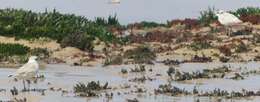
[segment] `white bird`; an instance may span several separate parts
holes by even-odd
[[[113,4],[120,4],[122,2],[119,0],[112,0],[108,3]]]
[[[29,61],[17,70],[14,76],[14,78],[18,79],[19,80],[23,80],[24,89],[26,90],[25,83],[25,79],[28,83],[29,85],[30,83],[29,81],[36,78],[38,74],[39,70],[39,65],[37,61],[36,62],[37,56],[31,56],[29,59]]]
[[[242,23],[242,21],[238,18],[232,14],[229,13],[222,10],[220,10],[216,12],[217,18],[218,16],[218,21],[223,25],[230,25]]]
[[[237,26],[243,23],[240,19],[232,14],[229,13],[222,10],[219,10],[215,12],[216,16],[218,17],[218,21],[223,25],[227,27],[229,29],[225,29],[227,30],[227,34],[229,35],[231,34],[233,30],[232,31],[232,26]]]

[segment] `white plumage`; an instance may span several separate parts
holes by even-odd
[[[225,27],[227,35],[231,35],[233,31],[233,27],[238,26],[240,26],[243,22],[238,18],[232,14],[229,13],[222,10],[220,10],[216,12],[215,13],[218,18],[218,21],[223,25],[227,27]]]
[[[238,18],[232,14],[229,13],[221,10],[220,10],[216,12],[217,18],[218,16],[218,21],[223,25],[230,25],[242,23],[242,21]]]
[[[39,69],[39,65],[37,61],[36,62],[37,56],[31,56],[29,59],[29,61],[17,70],[14,76],[15,78],[19,80],[23,80],[24,88],[25,90],[25,85],[24,80],[27,80],[28,81],[33,79],[37,77]]]
[[[17,70],[14,76],[15,78],[20,79],[29,80],[36,77],[37,74],[39,69],[39,65],[37,61],[36,62],[37,57],[35,56],[31,56],[29,59],[29,61]]]

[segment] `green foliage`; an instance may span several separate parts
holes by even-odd
[[[201,41],[199,42],[195,42],[190,45],[191,48],[196,51],[199,50],[203,49],[207,49],[213,46],[209,45],[211,44],[205,41]]]
[[[235,52],[240,53],[246,52],[249,51],[249,50],[245,44],[241,43],[242,44],[239,44],[236,48]]]
[[[256,43],[260,43],[260,35],[256,34],[253,34],[254,42]]]
[[[155,59],[156,58],[156,54],[147,46],[140,46],[136,48],[131,50],[127,50],[124,54],[124,57],[129,59],[133,59],[135,63],[148,63]]]
[[[207,10],[200,12],[200,17],[198,18],[200,22],[201,25],[204,26],[210,26],[208,25],[214,22],[217,21],[217,17],[214,12],[216,10],[214,8],[210,8],[209,6],[208,10]]]
[[[30,53],[32,55],[33,55],[37,56],[41,58],[45,58],[49,57],[49,51],[45,48],[35,48],[31,50]]]
[[[93,96],[97,96],[96,90],[97,91],[103,90],[108,88],[108,83],[106,83],[106,84],[102,86],[102,84],[101,86],[98,80],[98,82],[92,81],[86,84],[82,83],[80,83],[76,84],[74,87],[74,92],[76,93],[80,93],[80,96],[85,96],[89,97]]]
[[[132,26],[136,27],[140,29],[143,28],[141,29],[145,28],[149,28],[162,27],[167,27],[167,25],[166,24],[162,24],[154,22],[142,21],[143,22],[133,24],[129,24],[128,27]]]
[[[109,16],[108,19],[108,25],[120,25],[119,21],[118,20],[116,15],[112,16]]]
[[[173,76],[171,75],[175,73],[175,68],[171,66],[170,68],[169,66],[169,69],[167,71],[168,76]]]
[[[150,22],[144,21],[140,23],[142,27],[147,28],[151,28],[161,26],[163,24],[159,24],[155,22]]]
[[[104,66],[111,65],[121,65],[123,62],[123,57],[119,55],[115,55],[117,56],[109,56],[105,59]]]
[[[246,8],[240,8],[235,11],[236,12],[230,12],[233,13],[235,15],[239,17],[239,16],[248,15],[260,15],[260,8],[258,7],[248,7]]]
[[[72,36],[69,34],[75,34],[79,32],[83,32],[87,38],[88,42],[92,42],[94,38],[98,38],[104,41],[105,42],[112,42],[117,41],[115,37],[108,30],[110,26],[120,26],[120,25],[116,16],[110,16],[107,21],[101,18],[97,18],[96,21],[91,21],[86,18],[82,16],[76,16],[72,14],[62,14],[58,12],[54,9],[54,10],[49,12],[47,10],[43,13],[38,13],[30,11],[28,11],[20,9],[0,9],[0,35],[5,36],[9,36],[19,38],[30,39],[42,37],[45,37],[57,40],[59,42],[65,39],[70,38],[66,36]],[[85,40],[80,40],[83,41],[84,44]],[[79,45],[75,45],[76,47]]]
[[[73,33],[75,34],[70,34],[64,38],[61,42],[61,46],[64,47],[68,46],[75,47],[76,47],[82,50],[89,51],[93,51],[93,47],[92,42],[95,38],[92,38],[94,37],[87,35],[89,34],[81,33]]]
[[[116,15],[112,16],[110,15],[107,20],[105,18],[101,17],[97,17],[94,22],[95,22],[95,24],[102,26],[116,26],[114,27],[120,26],[120,24],[118,20]]]
[[[123,74],[127,74],[128,73],[127,69],[121,69],[121,73]]]
[[[21,55],[26,55],[28,51],[29,53],[30,49],[31,48],[18,44],[6,44],[0,43],[0,56],[4,56],[8,57],[6,56]]]

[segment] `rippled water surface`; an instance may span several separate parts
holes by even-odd
[[[197,98],[202,102],[212,101],[217,100],[217,98],[188,96],[182,96],[176,97],[165,95],[154,95],[154,89],[158,88],[159,85],[168,83],[167,79],[168,79],[166,72],[168,67],[161,64],[156,64],[152,66],[146,66],[147,69],[153,69],[153,72],[139,73],[130,73],[126,75],[122,75],[120,72],[122,68],[132,68],[135,66],[131,65],[114,66],[104,67],[97,66],[95,67],[73,67],[65,65],[47,65],[47,68],[40,71],[41,74],[45,75],[46,79],[43,81],[32,85],[31,88],[35,88],[48,89],[51,87],[64,89],[69,91],[66,95],[62,95],[61,91],[53,91],[47,90],[44,97],[39,93],[34,92],[19,94],[21,95],[17,97],[27,97],[29,101],[34,102],[104,102],[108,100],[108,99],[104,97],[100,97],[88,98],[78,97],[73,94],[73,86],[79,82],[100,81],[101,84],[108,82],[113,89],[106,91],[115,93],[114,98],[110,99],[110,102],[123,102],[130,98],[137,98],[142,102],[194,102]],[[243,80],[219,79],[205,79],[193,80],[184,83],[182,82],[171,81],[172,85],[191,91],[195,86],[201,91],[210,91],[219,88],[223,90],[232,91],[236,91],[244,89],[251,90],[260,90],[260,75],[249,75]],[[182,64],[176,68],[180,70],[186,72],[190,72],[205,69],[210,69],[225,65],[232,67],[233,70],[243,71],[244,70],[248,71],[253,70],[259,70],[260,62],[250,62],[248,63],[228,63],[224,64],[220,63],[190,63]],[[13,82],[10,78],[6,77],[16,71],[15,69],[0,68],[0,89],[6,89],[6,92],[0,92],[0,100],[9,100],[13,98],[8,90],[15,86],[20,90],[22,89],[22,82]],[[148,76],[156,80],[150,81],[146,81],[143,83],[133,82],[129,82],[128,80],[136,77],[140,77],[143,76]],[[236,101],[241,102],[247,101],[258,102],[260,99],[259,97],[252,97],[244,99],[235,99]],[[134,85],[148,91],[144,93],[131,93],[131,91],[135,89]],[[128,89],[120,89],[119,87],[124,84],[128,84],[132,86]],[[118,92],[123,93],[129,93],[125,94],[117,95]],[[231,102],[231,100],[222,100],[226,102]],[[156,74],[160,74],[163,76],[156,76]],[[46,83],[51,83],[49,85]],[[116,87],[118,89],[114,89]]]

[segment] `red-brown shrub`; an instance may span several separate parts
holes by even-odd
[[[187,18],[183,20],[181,20],[179,19],[170,21],[169,24],[171,26],[181,24],[182,25],[186,25],[184,26],[188,29],[194,29],[199,27],[199,25],[200,25],[198,20],[196,19],[191,19]]]
[[[243,15],[239,18],[244,22],[249,22],[253,24],[260,24],[260,15]]]
[[[224,54],[226,56],[231,56],[232,55],[231,48],[227,45],[223,45],[225,46],[221,46],[218,48],[220,52]]]

